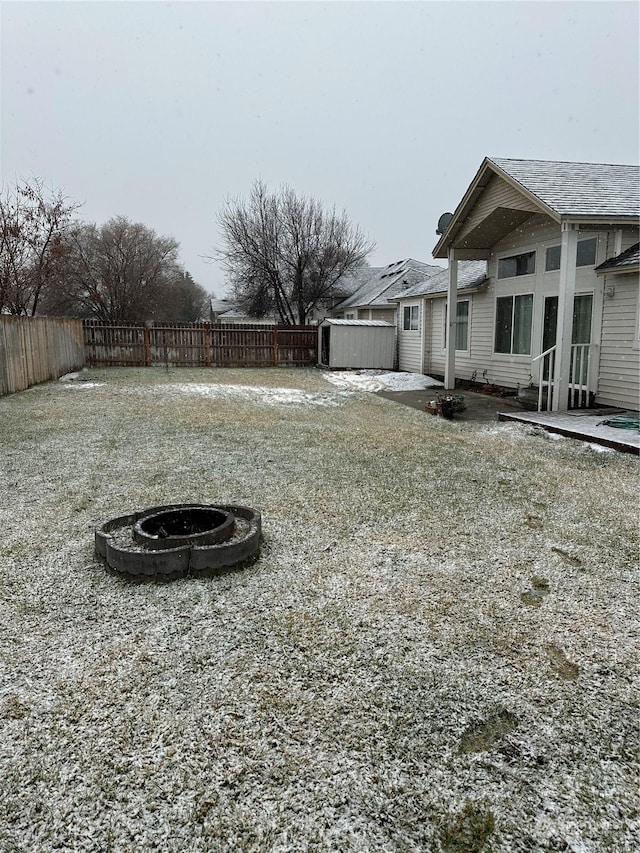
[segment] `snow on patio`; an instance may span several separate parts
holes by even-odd
[[[376,397],[334,388],[318,370],[157,370],[92,370],[97,387],[71,395],[62,383],[49,383],[0,399],[0,490],[9,497],[0,506],[0,850],[15,851],[291,851],[563,851],[629,853],[640,846],[638,771],[637,459],[533,434],[529,426],[446,423]],[[264,542],[256,562],[223,577],[135,584],[109,574],[93,554],[93,528],[100,520],[149,505],[193,501],[250,504],[263,513]],[[315,404],[327,396],[340,405]]]

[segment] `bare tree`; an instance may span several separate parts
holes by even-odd
[[[303,324],[320,301],[329,295],[339,279],[362,265],[374,246],[350,220],[345,212],[339,215],[334,210],[326,211],[318,200],[298,195],[286,185],[276,193],[269,193],[264,183],[255,181],[248,200],[238,198],[227,201],[217,218],[224,245],[213,254],[221,263],[231,282],[236,300],[247,312],[255,316],[264,316],[272,312],[285,324]]]
[[[64,235],[70,225],[73,214],[81,205],[70,201],[58,190],[48,190],[41,179],[35,178],[30,181],[23,181],[14,187],[4,187],[0,194],[0,311],[7,311],[12,314],[35,315],[41,298],[48,288],[55,287],[64,272],[67,258],[64,243]]]
[[[67,273],[57,292],[46,305],[47,313],[63,313],[74,316],[89,317],[115,322],[139,322],[156,319],[166,319],[171,309],[172,288],[184,284],[184,273],[177,261],[179,245],[172,237],[160,236],[143,224],[130,222],[126,217],[117,216],[99,227],[95,224],[78,224],[68,232],[65,243],[69,258]]]

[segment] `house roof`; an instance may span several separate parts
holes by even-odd
[[[420,282],[407,290],[391,301],[397,302],[408,298],[429,297],[436,297],[446,295],[448,288],[448,269],[441,269],[440,273]],[[459,261],[458,266],[458,275],[457,286],[458,292],[475,289],[487,281],[487,266],[485,261]]]
[[[608,273],[628,273],[640,269],[640,243],[636,243],[619,255],[609,259],[597,267],[595,271],[599,274]]]
[[[457,238],[463,233],[466,221],[490,183],[497,176],[529,202],[521,209],[513,210],[507,205],[486,214],[487,224],[491,220],[494,237],[496,228],[505,234],[537,211],[545,214],[557,222],[637,224],[640,213],[640,168],[636,165],[620,165],[495,158],[486,157],[457,207],[447,228],[434,249],[433,254],[437,259],[446,257],[449,248],[455,247]]]
[[[440,271],[441,267],[424,263],[410,258],[395,262],[383,268],[372,270],[372,275],[350,296],[337,306],[335,310],[341,310],[352,307],[359,307],[381,305],[386,305],[389,299],[427,277]]]
[[[360,287],[374,276],[382,272],[383,267],[376,267],[362,266],[339,279],[333,287],[332,291],[334,296],[338,296],[348,297],[355,293]]]
[[[492,158],[488,158],[489,162],[515,181],[525,190],[561,217],[616,217],[623,216],[638,217],[640,213],[640,168],[636,165],[620,165]]]
[[[218,313],[225,312],[231,309],[233,304],[230,300],[225,298],[210,297],[210,306],[212,311]]]

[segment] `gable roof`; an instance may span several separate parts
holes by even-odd
[[[353,294],[375,275],[379,274],[383,271],[383,267],[376,267],[362,266],[343,276],[334,284],[330,295],[339,298],[341,297],[346,298]]]
[[[528,201],[527,210],[512,211],[505,207],[505,228],[510,222],[514,227],[534,212],[544,213],[559,223],[565,222],[637,224],[640,213],[640,168],[636,165],[620,165],[498,158],[486,157],[456,210],[449,225],[434,249],[433,256],[439,258],[446,257],[448,249],[453,246],[468,217],[491,181],[498,177]],[[497,221],[501,209],[494,212]]]
[[[428,264],[409,258],[390,264],[386,267],[372,270],[372,275],[350,296],[337,306],[334,310],[339,311],[352,307],[359,307],[381,305],[386,305],[389,299],[408,287],[429,276],[440,272],[441,267]]]
[[[396,302],[409,298],[428,297],[433,297],[446,295],[448,288],[448,269],[441,269],[439,273],[411,287],[392,300]],[[487,265],[485,261],[459,261],[458,266],[457,292],[471,290],[479,287],[487,281]]]
[[[609,259],[595,268],[597,274],[608,273],[627,273],[640,270],[640,243],[636,243],[619,255]]]
[[[638,216],[640,212],[640,167],[632,165],[619,165],[495,158],[487,158],[488,162],[514,181],[526,192],[541,202],[551,211],[562,217],[601,217]]]

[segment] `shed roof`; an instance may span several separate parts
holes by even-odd
[[[445,296],[448,289],[448,269],[442,269],[439,273],[417,284],[391,300],[396,302],[409,298]],[[459,261],[458,266],[458,275],[457,286],[458,292],[477,288],[487,281],[487,265],[485,261]]]
[[[327,318],[320,325],[349,326],[359,326],[382,327],[387,327],[394,328],[393,324],[382,320],[369,320],[341,319]]]

